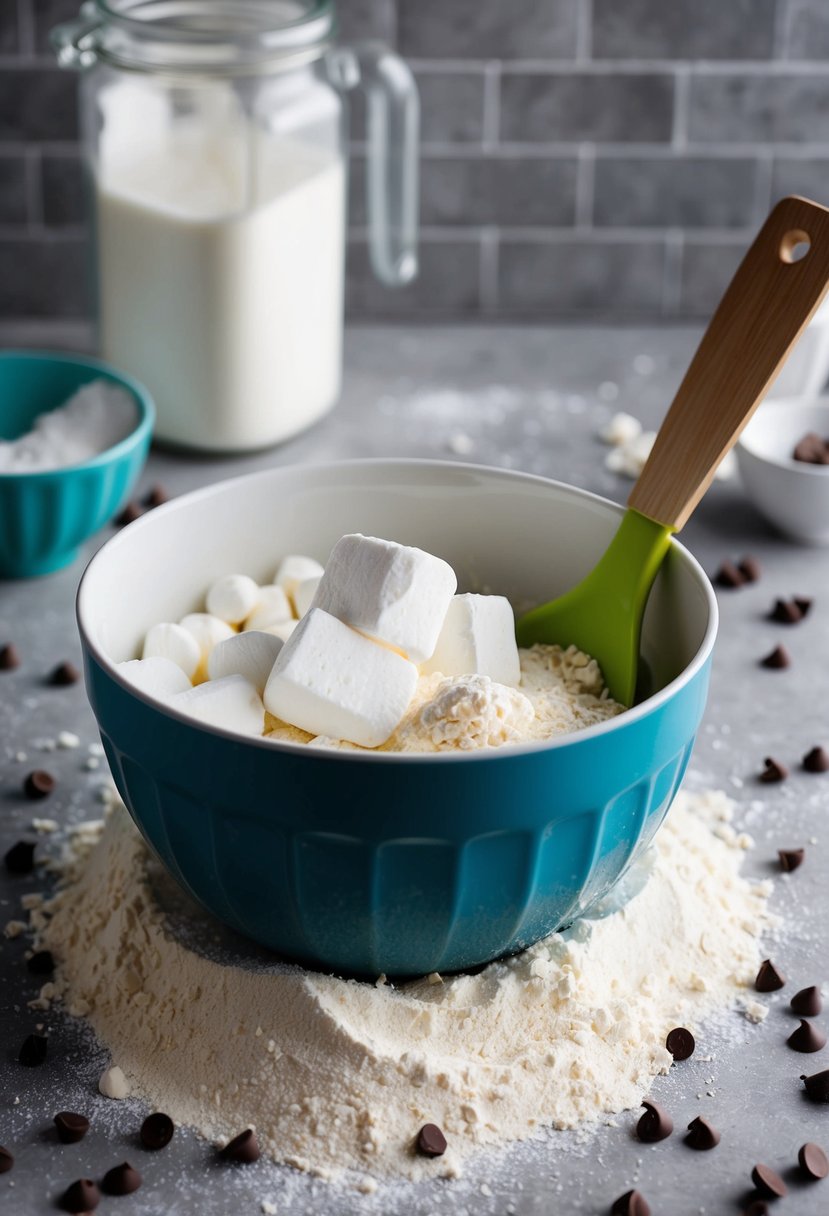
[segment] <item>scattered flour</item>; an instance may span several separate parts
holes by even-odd
[[[30,431],[17,439],[9,441],[0,440],[0,473],[40,472],[82,463],[105,451],[127,437],[136,426],[138,417],[135,401],[126,389],[105,380],[95,380],[81,387],[61,406],[37,417]]]
[[[733,808],[724,793],[680,794],[644,865],[645,877],[626,905],[552,936],[513,958],[492,964],[476,975],[424,978],[400,988],[347,981],[284,964],[234,938],[230,950],[214,943],[216,926],[184,899],[152,859],[123,808],[116,807],[104,827],[77,833],[75,850],[66,857],[62,887],[39,919],[39,946],[51,949],[60,963],[55,984],[69,1011],[82,1012],[116,1060],[132,1093],[217,1141],[253,1124],[267,1155],[327,1178],[357,1172],[361,1185],[374,1186],[373,1178],[457,1176],[466,1157],[483,1147],[531,1137],[545,1125],[561,1128],[606,1121],[609,1115],[637,1106],[654,1076],[668,1071],[671,1059],[663,1044],[667,1030],[737,1006],[759,963],[758,938],[767,922],[768,883],[751,884],[738,874],[744,852],[729,824]],[[412,1138],[426,1120],[440,1124],[451,1145],[445,1157],[431,1162],[413,1155]]]

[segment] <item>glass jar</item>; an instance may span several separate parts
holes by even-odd
[[[310,426],[334,405],[340,391],[347,189],[347,128],[343,94],[356,87],[367,93],[367,191],[371,259],[376,275],[388,285],[405,284],[416,275],[418,97],[412,74],[402,60],[381,45],[334,47],[335,17],[331,0],[87,0],[77,21],[53,30],[53,43],[61,65],[81,70],[82,137],[93,202],[100,347],[103,357],[145,382],[157,401],[159,439],[196,450],[235,451],[269,446]]]

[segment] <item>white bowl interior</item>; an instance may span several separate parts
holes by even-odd
[[[263,583],[271,581],[280,558],[287,553],[306,553],[324,562],[341,534],[358,531],[418,546],[443,557],[456,569],[461,590],[507,594],[517,613],[567,590],[593,567],[618,525],[622,509],[584,491],[531,476],[440,462],[364,461],[324,466],[281,468],[219,484],[173,502],[145,516],[114,537],[91,562],[79,592],[79,618],[89,641],[103,662],[115,662],[139,656],[144,635],[152,624],[202,609],[205,590],[221,574],[244,571]],[[717,608],[709,583],[693,558],[677,544],[660,574],[646,612],[642,652],[651,669],[655,691],[677,677],[694,659],[710,635]]]
[[[741,446],[758,458],[789,466],[796,470],[821,474],[829,479],[829,467],[809,465],[792,459],[795,446],[806,433],[813,431],[829,439],[829,397],[805,399],[797,398],[783,398],[765,402],[758,410],[748,424],[739,441]]]

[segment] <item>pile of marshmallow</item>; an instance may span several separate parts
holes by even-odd
[[[282,559],[271,585],[261,586],[244,574],[229,574],[218,579],[206,593],[206,612],[190,613],[178,623],[157,623],[146,634],[142,658],[118,664],[120,674],[143,692],[201,722],[248,735],[264,735],[267,713],[314,736],[375,748],[386,742],[403,719],[421,675],[440,673],[447,677],[483,675],[502,685],[517,686],[521,675],[512,608],[505,596],[456,593],[457,580],[450,564],[420,549],[354,533],[337,541],[325,569],[312,558],[294,555]]]

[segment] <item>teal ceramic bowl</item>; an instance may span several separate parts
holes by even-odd
[[[132,433],[116,445],[88,461],[52,471],[11,473],[0,472],[0,578],[21,578],[45,575],[73,562],[82,543],[110,520],[125,502],[146,461],[156,411],[147,390],[130,377],[95,359],[65,354],[21,351],[0,353],[0,439],[15,439],[28,431],[38,415],[60,406],[80,387],[96,378],[106,380],[125,388],[136,402],[138,422]]]
[[[561,592],[592,567],[618,525],[622,508],[583,491],[527,475],[440,462],[368,461],[316,467],[272,469],[183,496],[117,534],[92,560],[79,587],[78,612],[88,691],[117,787],[143,835],[181,886],[216,917],[282,955],[345,974],[399,976],[465,969],[525,946],[575,919],[609,891],[654,836],[682,780],[704,707],[717,621],[716,596],[698,563],[674,541],[647,608],[642,644],[656,690],[650,698],[615,719],[547,743],[438,756],[329,751],[247,738],[190,721],[126,684],[114,664],[138,654],[147,627],[194,610],[209,583],[223,573],[242,570],[268,582],[282,554],[303,551],[323,561],[342,532],[359,531],[422,546],[453,564],[462,589],[506,592],[518,610]]]

